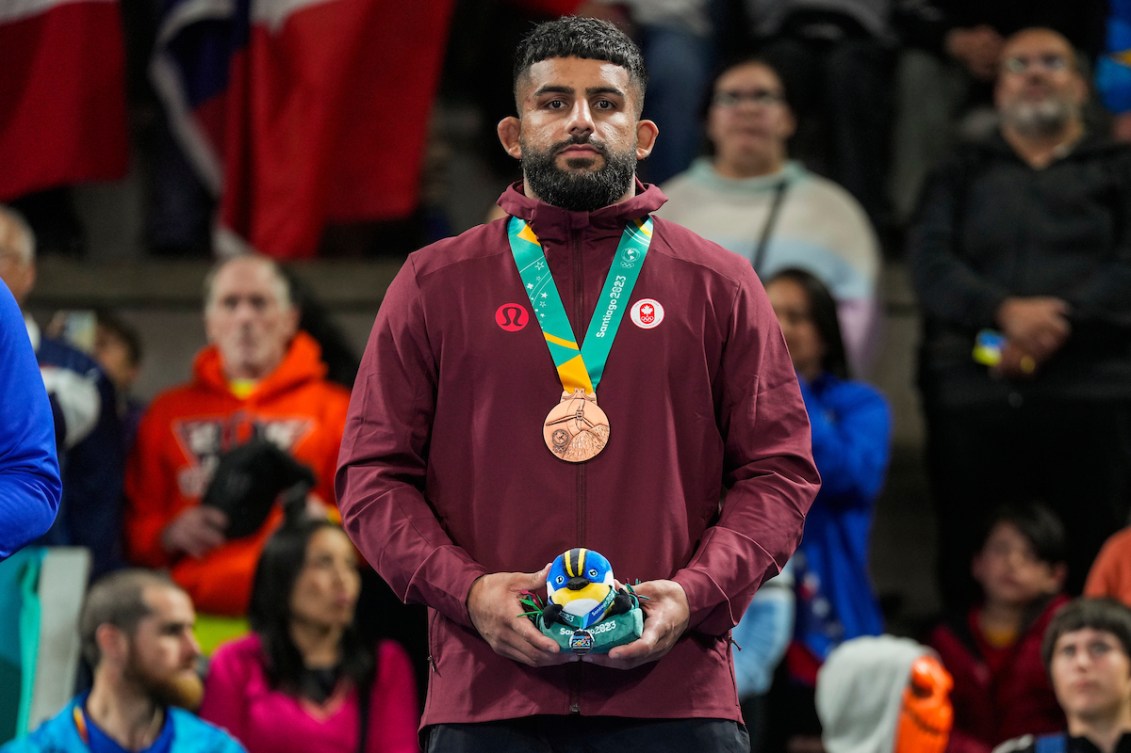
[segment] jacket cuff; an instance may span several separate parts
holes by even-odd
[[[471,587],[475,580],[487,573],[486,569],[472,559],[465,550],[454,545],[440,547],[433,551],[414,573],[409,583],[409,595],[417,594],[420,600],[432,607],[449,619],[464,626],[474,629],[468,610],[467,599]]]
[[[738,618],[731,614],[730,601],[720,586],[706,572],[690,569],[682,569],[671,578],[683,588],[689,604],[689,629],[706,634],[719,636],[724,635],[737,624]]]

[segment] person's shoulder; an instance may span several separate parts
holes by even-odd
[[[74,702],[68,702],[58,714],[42,722],[35,730],[24,736],[11,741],[0,747],[0,753],[59,753],[63,751],[75,751],[86,750],[76,732],[72,718]]]
[[[992,753],[1029,753],[1035,749],[1036,738],[1032,735],[1026,735],[1008,740],[1000,744],[993,749]]]
[[[169,711],[172,717],[174,738],[171,749],[173,753],[243,753],[246,749],[226,731],[188,711],[170,706]]]
[[[83,374],[90,374],[105,378],[103,372],[95,360],[91,356],[66,342],[60,339],[43,336],[40,341],[37,358],[41,366],[61,368]]]
[[[857,402],[880,403],[887,405],[887,399],[878,388],[866,382],[853,379],[844,379],[831,374],[826,374],[821,381],[822,391],[831,396],[835,396],[844,399],[850,399]]]
[[[800,196],[816,205],[822,213],[835,213],[840,216],[825,216],[825,220],[838,219],[845,217],[867,223],[867,216],[861,204],[854,198],[850,192],[838,183],[826,177],[805,170],[803,176],[797,180],[797,191]]]
[[[190,381],[167,388],[156,395],[150,402],[142,417],[150,418],[167,415],[176,415],[191,411],[197,407],[200,394],[200,387]]]
[[[737,281],[754,279],[755,275],[749,261],[735,253],[714,242],[704,238],[687,227],[662,217],[654,217],[653,248],[681,261],[709,269],[713,272]]]
[[[216,649],[211,658],[213,664],[217,662],[223,663],[237,661],[241,663],[260,661],[262,656],[262,642],[257,634],[252,633],[242,637],[222,644]]]
[[[1108,547],[1122,549],[1131,548],[1131,526],[1127,526],[1119,530],[1110,536],[1104,544],[1104,549]]]
[[[410,254],[406,262],[419,279],[465,263],[509,253],[506,224],[509,218],[505,217],[475,226],[461,233],[434,242]]]

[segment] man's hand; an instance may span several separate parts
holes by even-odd
[[[1030,355],[1039,363],[1045,361],[1064,344],[1071,332],[1071,326],[1068,320],[1069,306],[1065,301],[1054,297],[1009,297],[1001,304],[997,312],[997,320],[1007,338],[1014,343],[1019,350]]]
[[[206,505],[199,505],[185,510],[166,527],[161,535],[162,546],[170,554],[186,553],[198,559],[226,541],[224,533],[229,522],[226,514],[217,508]]]
[[[690,615],[689,603],[682,586],[671,580],[656,580],[638,584],[634,588],[637,594],[648,599],[641,599],[640,604],[645,614],[644,627],[641,637],[631,643],[614,648],[606,655],[584,655],[581,660],[603,666],[622,669],[631,669],[659,659],[668,653],[688,627]]]
[[[1001,354],[1001,360],[995,368],[996,372],[1007,379],[1018,380],[1031,379],[1035,377],[1039,363],[1032,355],[1024,352],[1013,341],[1006,341]]]
[[[468,597],[468,609],[473,625],[495,652],[502,656],[533,667],[561,664],[576,659],[568,652],[561,652],[556,642],[542,634],[526,616],[521,616],[524,609],[519,600],[522,592],[535,590],[545,585],[549,564],[538,573],[505,572],[488,574],[480,577],[472,584]]]

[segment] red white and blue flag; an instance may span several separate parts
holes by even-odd
[[[0,202],[43,189],[85,181],[118,179],[125,175],[128,161],[125,91],[125,56],[118,0],[0,0]]]
[[[312,257],[327,223],[397,219],[411,214],[418,202],[428,119],[439,75],[453,0],[164,0],[151,76],[169,114],[176,136],[201,178],[219,200],[217,251],[224,253],[248,247],[282,259]]]

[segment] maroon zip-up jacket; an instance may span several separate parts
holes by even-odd
[[[804,516],[821,482],[811,457],[808,420],[785,343],[763,290],[748,262],[680,226],[656,218],[653,241],[628,305],[651,298],[664,313],[659,324],[645,329],[625,315],[596,393],[612,432],[606,450],[585,464],[564,463],[544,446],[541,426],[563,391],[514,262],[503,220],[477,227],[410,255],[382,302],[357,378],[341,451],[337,487],[344,526],[365,556],[403,600],[428,604],[432,672],[422,724],[487,721],[541,714],[611,715],[628,717],[741,719],[727,638],[761,582],[783,566],[801,538]],[[629,671],[579,663],[533,669],[497,655],[472,627],[465,602],[472,583],[479,575],[500,571],[537,571],[561,552],[580,545],[606,554],[622,582],[673,579],[684,588],[691,608],[690,629],[662,660]],[[541,241],[574,332],[583,338],[626,222],[652,212],[666,200],[659,189],[638,184],[636,197],[590,213],[568,211],[527,198],[516,185],[499,199],[506,212],[526,219]]]

